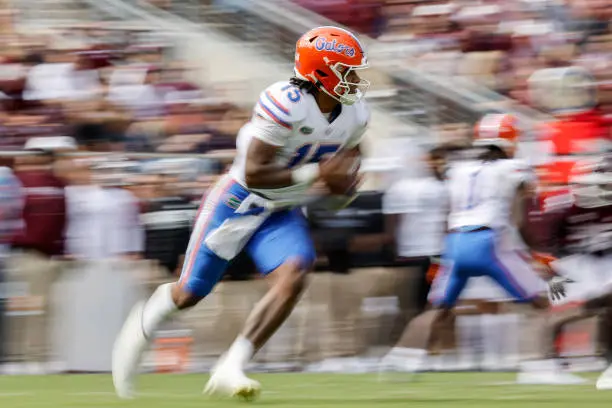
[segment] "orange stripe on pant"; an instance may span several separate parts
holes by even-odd
[[[193,266],[198,253],[204,240],[204,236],[208,226],[214,216],[215,210],[225,194],[235,183],[234,179],[229,176],[225,176],[226,179],[218,182],[212,189],[210,193],[201,205],[196,218],[194,233],[191,238],[197,237],[195,243],[190,241],[184,263],[184,268],[179,279],[179,287],[183,287],[188,280],[193,270]],[[203,219],[200,219],[200,215],[205,212],[205,207],[209,207],[208,213],[205,214]],[[189,248],[193,245],[193,248]]]

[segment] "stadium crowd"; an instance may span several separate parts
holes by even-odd
[[[234,148],[234,136],[246,114],[244,110],[227,102],[219,90],[203,89],[188,79],[190,69],[179,61],[167,59],[167,54],[173,50],[171,44],[150,41],[142,30],[113,30],[94,25],[85,25],[55,32],[51,35],[31,35],[15,32],[7,35],[10,40],[0,55],[0,94],[2,101],[2,137],[0,147],[5,150],[22,148],[28,137],[58,135],[74,137],[78,145],[93,150],[133,151],[144,152],[201,153]]]
[[[298,4],[374,38],[388,46],[389,59],[397,66],[406,65],[442,75],[465,77],[524,103],[530,103],[526,81],[537,69],[578,65],[589,69],[600,84],[601,108],[607,113],[611,112],[610,81],[612,74],[610,55],[612,36],[609,23],[612,12],[612,6],[608,1],[590,0],[499,1],[495,0],[470,1],[388,0],[293,0]]]

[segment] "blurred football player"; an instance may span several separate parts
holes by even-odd
[[[432,308],[411,321],[403,337],[403,371],[415,372],[421,369],[428,349],[449,334],[444,331],[452,327],[454,319],[452,310],[471,277],[487,276],[501,286],[516,300],[530,303],[537,309],[547,309],[550,303],[546,292],[549,286],[554,297],[563,296],[564,286],[559,280],[552,280],[550,285],[538,275],[532,266],[533,260],[528,250],[529,236],[525,233],[523,217],[526,200],[532,200],[534,192],[533,176],[526,164],[514,158],[520,133],[516,118],[507,114],[489,114],[482,118],[476,127],[473,145],[485,150],[477,160],[459,162],[450,167],[447,174],[450,200],[450,210],[448,222],[449,233],[446,239],[441,269],[434,280],[429,296]]]
[[[260,392],[260,384],[244,375],[245,366],[290,314],[305,286],[305,276],[316,258],[305,219],[298,207],[308,195],[309,188],[317,181],[324,182],[330,194],[352,196],[359,181],[359,144],[369,120],[369,112],[362,98],[370,83],[360,77],[359,72],[369,65],[362,45],[355,35],[343,29],[332,27],[318,27],[304,34],[297,42],[295,57],[294,77],[287,81],[275,83],[262,92],[249,122],[240,130],[237,140],[237,155],[229,173],[216,184],[201,205],[179,282],[160,286],[148,301],[134,308],[117,340],[113,354],[113,378],[116,391],[121,398],[133,396],[133,381],[144,350],[160,324],[179,311],[192,307],[209,294],[224,272],[229,262],[243,250],[249,254],[262,274],[274,276],[272,288],[253,309],[244,329],[213,370],[204,392],[225,394],[251,399]]]
[[[554,265],[560,272],[576,280],[575,288],[580,300],[585,300],[576,306],[562,309],[551,316],[552,322],[547,338],[550,357],[557,358],[560,351],[555,347],[555,340],[566,325],[591,317],[598,316],[603,324],[599,327],[608,333],[599,333],[609,337],[610,326],[609,317],[612,311],[612,156],[579,162],[575,165],[570,176],[571,199],[566,206],[557,210],[561,215],[554,236],[560,241],[557,248],[560,259]],[[612,369],[607,369],[596,383],[598,389],[612,389]],[[611,362],[609,338],[604,345],[607,360]]]

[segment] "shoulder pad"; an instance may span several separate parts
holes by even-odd
[[[506,160],[501,171],[510,176],[514,176],[518,180],[522,182],[529,182],[531,183],[536,181],[536,174],[532,167],[526,161],[518,159],[509,159],[511,160]]]
[[[505,172],[526,172],[531,171],[530,166],[524,161],[517,159],[507,159],[503,160],[499,160],[495,161],[495,162],[500,169]]]
[[[298,88],[286,81],[282,81],[274,84],[265,89],[261,94],[255,109],[256,113],[266,119],[271,120],[286,128],[291,129],[295,123],[302,121],[306,117],[307,111],[306,95]]]
[[[528,161],[521,159],[513,159],[511,161],[516,168],[526,170],[531,170],[531,166]]]

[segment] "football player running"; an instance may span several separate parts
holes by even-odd
[[[332,195],[351,197],[358,183],[359,144],[369,121],[369,112],[363,99],[370,82],[360,78],[359,71],[368,67],[366,55],[358,38],[346,30],[334,27],[319,27],[308,32],[299,39],[296,46],[294,76],[288,81],[275,83],[263,91],[250,119],[238,133],[237,152],[232,168],[212,189],[200,207],[180,278],[176,283],[161,285],[149,300],[134,307],[116,341],[112,358],[112,373],[116,392],[120,397],[129,398],[134,395],[134,380],[144,351],[160,325],[174,315],[195,305],[210,293],[223,274],[229,262],[243,250],[247,252],[263,275],[271,274],[273,278],[271,289],[254,307],[241,333],[213,369],[205,391],[250,399],[260,392],[260,383],[245,376],[245,366],[290,314],[305,286],[305,277],[316,257],[305,219],[298,207],[308,195],[308,191],[315,182],[322,181]]]
[[[401,365],[402,371],[415,372],[422,369],[428,349],[449,335],[444,332],[454,324],[453,308],[470,279],[479,276],[489,276],[516,300],[530,303],[537,309],[547,309],[550,304],[547,293],[549,287],[554,297],[564,296],[564,284],[557,279],[547,282],[539,276],[532,266],[533,259],[529,252],[529,238],[525,231],[524,212],[528,200],[532,200],[535,189],[533,182],[535,176],[526,164],[514,158],[520,133],[516,118],[508,114],[490,114],[483,117],[476,126],[473,146],[485,149],[478,159],[459,162],[449,168],[447,175],[450,198],[450,211],[448,219],[448,234],[445,245],[441,269],[434,280],[428,297],[433,307],[412,320],[402,337],[402,349],[395,352],[404,362],[393,364],[396,368]]]
[[[585,319],[596,316],[601,320],[600,330],[610,330],[610,315],[612,311],[612,156],[604,157],[578,162],[574,167],[570,176],[571,198],[554,212],[561,214],[554,237],[558,239],[558,255],[563,256],[554,266],[562,273],[573,278],[577,282],[575,286],[584,302],[577,306],[562,309],[551,315],[552,322],[547,339],[549,348],[548,352],[552,358],[559,358],[559,352],[555,345],[555,340],[566,325]],[[596,385],[598,389],[612,389],[612,369],[608,368],[599,378]],[[600,333],[606,340],[606,358],[611,361],[609,333]]]

